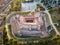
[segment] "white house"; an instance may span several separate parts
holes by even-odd
[[[21,3],[22,5],[22,10],[20,11],[24,12],[33,11],[31,12],[35,11],[35,10],[37,7],[36,2],[25,2]]]

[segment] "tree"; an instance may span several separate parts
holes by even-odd
[[[58,14],[60,14],[60,8],[59,6],[57,12],[58,10]]]
[[[7,45],[9,40],[8,39],[6,29],[4,26],[3,35],[3,44],[6,45]]]

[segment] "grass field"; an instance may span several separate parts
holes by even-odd
[[[60,14],[58,12],[58,8],[57,7],[49,11],[51,15],[52,19],[54,23],[59,21],[60,19]]]
[[[56,25],[57,30],[60,32],[60,23],[57,27]]]

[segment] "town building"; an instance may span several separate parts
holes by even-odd
[[[37,7],[36,2],[35,2],[32,0],[31,1],[29,0],[22,3],[22,11],[24,12],[35,11],[35,10]]]
[[[12,32],[15,34],[19,35],[20,36],[24,35],[25,36],[36,36],[47,37],[48,36],[48,32],[47,34],[45,24],[44,16],[40,15],[40,12],[35,12],[35,14],[34,15],[30,14],[24,15],[25,16],[21,16],[18,14],[14,15],[16,16],[11,17],[10,22],[12,28]]]
[[[6,0],[0,0],[0,8],[4,7],[5,5],[8,1]]]

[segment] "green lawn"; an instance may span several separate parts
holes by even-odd
[[[50,10],[49,11],[51,15],[52,19],[54,23],[58,22],[60,19],[60,14],[58,12],[58,7],[56,7]]]
[[[57,28],[57,29],[60,33],[60,25],[55,27]]]
[[[51,17],[54,23],[58,22],[57,21],[57,20],[56,16],[52,15],[51,16]]]

